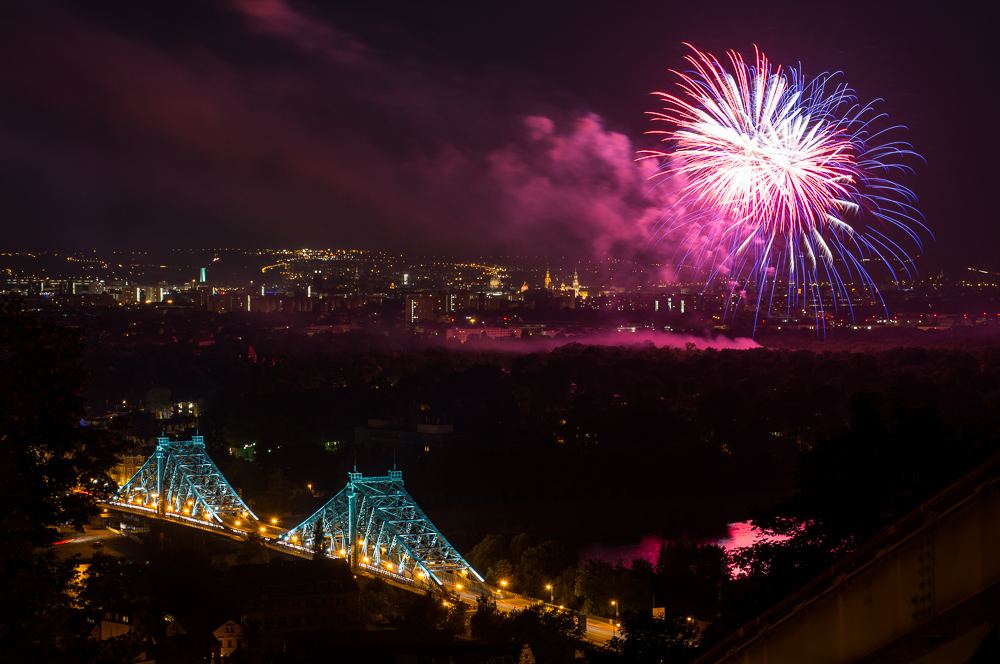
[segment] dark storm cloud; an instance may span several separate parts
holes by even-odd
[[[0,58],[21,65],[0,69],[5,101],[0,111],[2,209],[8,243],[35,247],[63,243],[103,246],[167,241],[175,245],[352,245],[450,251],[566,253],[605,252],[628,255],[641,246],[662,205],[660,190],[648,197],[650,164],[634,162],[636,148],[627,136],[607,128],[601,118],[580,108],[546,107],[522,99],[507,77],[475,81],[440,63],[408,60],[382,52],[321,17],[279,0],[239,0],[225,6],[245,34],[222,48],[208,42],[114,26],[55,4],[31,5],[4,32]],[[252,57],[256,49],[268,50],[268,58]]]

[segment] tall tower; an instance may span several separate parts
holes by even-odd
[[[579,288],[580,288],[577,270],[574,266],[574,272],[572,285],[572,289],[574,292],[574,297],[579,296]]]
[[[550,273],[547,265],[545,278],[544,282],[544,286],[545,290],[551,290],[551,282]]]

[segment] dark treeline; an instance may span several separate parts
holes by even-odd
[[[529,342],[517,352],[490,347],[431,345],[403,334],[371,328],[338,335],[309,337],[291,332],[257,332],[257,363],[245,359],[248,339],[222,340],[191,361],[169,346],[132,359],[154,376],[135,389],[164,386],[178,393],[197,383],[204,396],[201,425],[225,470],[263,505],[305,513],[341,488],[354,461],[364,473],[380,474],[395,461],[417,501],[478,569],[496,583],[505,575],[512,589],[547,601],[549,584],[556,604],[609,617],[617,604],[626,638],[603,654],[607,661],[685,661],[697,652],[687,616],[710,624],[698,635],[704,647],[748,621],[997,449],[1000,353],[996,347],[944,348],[907,347],[865,351],[756,349],[740,351],[662,349],[648,345],[601,347],[572,344],[547,352],[533,352]],[[756,546],[729,561],[717,548],[683,544],[664,548],[657,561],[579,561],[574,552],[582,542],[633,539],[650,532],[692,542],[724,534],[726,523],[750,517],[773,533],[792,536],[785,544]],[[354,428],[371,419],[453,424],[460,437],[439,449],[354,446]],[[253,463],[228,460],[222,448],[254,442],[262,452]],[[308,482],[326,494],[288,504],[287,489]],[[666,609],[666,620],[648,618],[653,603]],[[321,442],[339,440],[337,453],[323,452]],[[157,354],[175,354],[166,369]],[[730,577],[734,563],[747,573]]]
[[[92,409],[102,403],[200,401],[199,425],[221,467],[261,512],[306,512],[341,488],[349,467],[379,475],[396,460],[411,492],[447,536],[494,582],[506,576],[512,588],[545,600],[549,584],[555,602],[607,616],[618,611],[626,637],[589,656],[592,662],[686,661],[697,651],[752,618],[997,450],[1000,351],[991,345],[970,349],[899,348],[869,352],[767,350],[725,351],[570,345],[549,352],[432,345],[397,331],[376,326],[342,334],[307,336],[296,330],[262,328],[248,319],[221,319],[209,346],[180,343],[102,344],[101,330],[88,330],[88,337],[29,318],[14,304],[0,314],[0,360],[5,398],[0,439],[8,509],[2,541],[5,597],[13,598],[0,626],[0,640],[12,651],[45,641],[56,652],[92,653],[93,647],[66,630],[53,640],[51,626],[72,613],[66,595],[74,570],[48,553],[60,524],[81,524],[94,509],[87,496],[69,489],[102,484],[120,444],[113,433],[78,426],[87,376],[78,363],[80,352],[97,379],[88,393]],[[219,575],[193,556],[150,561],[150,578],[125,564],[99,560],[82,600],[100,607],[126,601],[180,613],[197,623],[200,604],[187,605],[183,586],[161,583],[184,564],[206,570],[199,588],[216,588]],[[709,535],[748,513],[760,527],[790,539],[744,550],[728,561],[716,547],[681,544],[661,548],[657,561],[578,561],[576,544],[646,533]],[[486,600],[471,617],[473,635],[484,640],[533,637],[541,649],[550,642],[555,662],[568,656],[569,629],[541,610],[500,619]],[[460,611],[444,611],[445,600],[386,601],[384,589],[362,597],[367,620],[409,630],[459,631]],[[354,429],[372,419],[454,424],[458,434],[440,447],[366,447],[355,444]],[[153,436],[164,423],[133,412],[132,433]],[[252,444],[258,453],[255,461],[232,459],[227,449]],[[255,561],[261,548],[248,541],[244,557]],[[666,608],[664,620],[649,617],[652,604]]]
[[[728,578],[730,561],[722,548],[709,544],[662,543],[655,561],[639,558],[614,564],[601,560],[580,561],[574,552],[562,542],[522,533],[512,538],[489,534],[469,553],[468,562],[483,574],[487,582],[503,590],[528,595],[583,613],[611,618],[629,611],[649,611],[655,606],[674,616],[709,618],[718,614],[721,608],[719,589]]]
[[[921,409],[944,437],[960,427],[988,426],[997,392],[1000,355],[993,346],[972,350],[900,348],[876,352],[823,352],[778,350],[702,351],[655,348],[651,345],[600,348],[573,343],[549,352],[531,352],[531,342],[516,346],[523,352],[429,343],[402,331],[378,327],[309,337],[294,329],[258,328],[249,318],[221,317],[214,329],[214,344],[196,350],[182,343],[121,346],[90,341],[85,362],[96,372],[91,404],[144,401],[156,390],[201,403],[199,425],[222,468],[265,511],[309,511],[322,499],[288,504],[288,490],[311,484],[325,498],[341,488],[355,460],[363,474],[381,474],[395,462],[413,495],[466,551],[489,531],[511,535],[527,531],[576,542],[634,538],[648,532],[699,537],[724,535],[724,523],[746,518],[748,505],[764,505],[790,492],[801,452],[840,432],[849,423],[852,402],[861,394],[878,395],[885,407]],[[404,428],[422,423],[455,425],[455,439],[426,453],[420,445],[355,447],[353,433],[370,419],[398,420]],[[255,445],[256,462],[232,461],[227,448]],[[154,436],[159,423],[146,420],[144,434]],[[337,441],[336,453],[323,451],[329,441]],[[247,359],[252,345],[258,361]]]

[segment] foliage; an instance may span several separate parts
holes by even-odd
[[[499,639],[504,620],[504,616],[498,610],[494,599],[485,595],[478,595],[476,610],[470,618],[470,631],[473,639],[491,641]]]
[[[325,558],[327,555],[325,551],[326,543],[325,539],[326,535],[323,528],[323,519],[317,519],[313,531],[313,559],[315,560]]]
[[[403,610],[402,621],[402,628],[409,632],[426,632],[444,628],[447,621],[452,614],[451,608],[454,603],[453,599],[440,590],[434,589],[423,594],[414,596]]]
[[[850,417],[850,402],[859,393],[917,395],[936,407],[946,427],[956,424],[960,411],[986,425],[996,423],[1000,358],[992,348],[949,349],[915,348],[851,352],[852,344],[830,340],[817,352],[763,348],[744,351],[684,350],[647,346],[595,347],[573,344],[541,353],[529,342],[512,344],[510,352],[468,345],[449,350],[406,334],[373,329],[316,338],[258,323],[254,317],[208,316],[202,327],[219,330],[216,343],[193,354],[177,344],[138,346],[143,352],[126,354],[98,345],[88,350],[100,380],[99,399],[121,402],[121,393],[143,395],[150,385],[162,385],[184,399],[206,398],[200,424],[209,447],[220,450],[232,444],[256,443],[259,457],[252,465],[269,473],[281,467],[291,488],[312,482],[319,491],[338,491],[355,458],[364,470],[386,468],[395,452],[410,489],[425,509],[499,507],[512,517],[496,530],[544,532],[546,537],[576,539],[601,517],[607,538],[633,538],[652,522],[666,535],[690,534],[695,539],[716,536],[732,505],[765,504],[790,491],[799,454],[841,430]],[[322,443],[338,439],[348,449],[355,429],[369,417],[398,418],[408,428],[422,422],[450,422],[475,445],[451,445],[424,455],[422,448],[357,447],[347,454],[323,451]],[[266,480],[238,479],[246,499],[280,507],[268,491]],[[472,463],[483,464],[502,481],[484,492],[478,475],[466,472]],[[574,510],[590,516],[553,519],[553,511],[568,496],[575,496]],[[249,344],[270,361],[253,363],[245,359]],[[895,333],[902,342],[921,343],[914,331]],[[493,558],[519,566],[522,552]],[[154,337],[164,322],[149,320]],[[772,346],[789,338],[785,335],[767,342]],[[472,563],[485,574],[491,567]]]
[[[125,559],[101,554],[94,554],[78,592],[77,599],[82,605],[92,609],[101,609],[126,611],[138,606],[149,606],[151,601],[149,579],[144,566],[137,565]]]
[[[734,505],[766,504],[797,489],[796,496],[756,515],[758,525],[792,537],[785,544],[761,544],[738,557],[748,576],[719,584],[719,551],[673,547],[652,571],[643,562],[610,568],[557,566],[542,537],[527,535],[481,542],[467,559],[493,582],[506,577],[512,588],[547,600],[544,584],[555,578],[556,603],[587,602],[590,611],[613,615],[609,599],[637,607],[655,597],[673,615],[723,616],[711,626],[735,625],[759,611],[991,452],[1000,423],[1000,350],[979,342],[966,348],[881,348],[831,336],[818,352],[763,348],[746,351],[682,350],[644,346],[596,347],[573,344],[542,353],[528,341],[509,352],[471,345],[450,349],[382,329],[313,337],[257,324],[252,317],[214,317],[205,328],[219,329],[216,343],[193,354],[174,344],[139,346],[140,353],[123,353],[111,345],[93,345],[86,350],[101,383],[94,395],[114,403],[158,384],[187,400],[206,396],[200,426],[216,453],[238,441],[257,443],[258,461],[232,461],[232,479],[258,511],[285,509],[290,488],[312,483],[319,493],[339,490],[354,462],[367,473],[388,467],[396,453],[410,490],[427,512],[501,514],[495,529],[509,533],[528,531],[579,542],[599,521],[603,538],[633,538],[653,524],[666,536],[688,533],[694,541],[716,537]],[[353,431],[369,417],[398,418],[410,428],[419,422],[450,421],[469,442],[431,450],[349,445]],[[928,343],[915,330],[880,339],[876,330],[864,338],[880,342]],[[323,451],[322,442],[339,440],[351,453]],[[461,546],[472,545],[470,529],[448,537]],[[251,343],[268,362],[248,362],[245,351]],[[483,472],[468,472],[474,466],[497,478],[484,491]],[[789,343],[789,336],[768,338],[767,346]],[[165,323],[149,320],[152,337]]]
[[[620,632],[607,643],[606,649],[618,656],[604,661],[625,662],[632,664],[682,664],[690,661],[696,653],[697,639],[694,623],[684,618],[670,619],[654,618],[647,612],[627,611],[621,618]]]
[[[718,610],[717,598],[720,586],[729,580],[729,560],[724,550],[717,545],[705,545],[669,544],[663,543],[660,548],[655,569],[656,581],[654,588],[658,599],[657,606],[663,607],[668,615],[697,616],[713,616]]]
[[[758,514],[753,523],[768,533],[789,538],[783,542],[763,542],[738,552],[734,562],[747,573],[734,587],[731,615],[744,621],[763,610],[834,563],[995,451],[995,433],[980,421],[959,409],[949,423],[938,408],[902,386],[889,398],[870,392],[861,392],[852,400],[850,422],[842,430],[825,438],[803,456],[795,495]]]
[[[720,546],[709,545],[663,544],[656,566],[642,558],[634,559],[628,567],[621,563],[615,566],[600,560],[588,560],[578,570],[575,553],[564,544],[551,540],[532,545],[533,538],[522,536],[515,537],[507,547],[505,538],[488,534],[473,550],[469,557],[475,564],[489,564],[487,579],[497,586],[502,578],[511,579],[510,589],[534,588],[532,594],[545,601],[549,601],[549,593],[544,586],[551,582],[555,604],[591,614],[610,617],[615,615],[615,603],[620,610],[652,607],[654,597],[659,598],[657,606],[666,608],[668,615],[686,615],[713,616],[718,610],[719,585],[728,580],[728,560]],[[503,556],[511,555],[512,544],[522,542],[521,564],[513,568]]]
[[[235,615],[234,594],[227,584],[223,573],[212,565],[208,556],[192,549],[179,548],[163,550],[141,565],[109,556],[95,556],[84,580],[79,598],[90,608],[121,609],[131,613],[144,613],[154,622],[168,615],[174,617],[190,631],[204,628],[210,631],[219,626],[216,622],[219,615]]]
[[[380,625],[390,621],[399,616],[397,607],[399,600],[399,591],[379,577],[375,577],[365,582],[361,590],[360,599],[360,610],[363,621],[370,624]]]
[[[461,636],[467,633],[468,629],[468,607],[464,601],[458,600],[449,603],[447,618],[442,622],[441,627],[443,630],[453,636]]]
[[[172,394],[169,388],[154,387],[146,392],[145,399],[146,409],[160,419],[165,414],[169,414],[173,406]]]
[[[508,542],[504,536],[495,534],[488,534],[465,556],[469,563],[483,574],[487,582],[494,584],[498,584],[500,580],[505,579],[509,576],[510,562],[506,560],[508,553]],[[501,560],[505,564],[502,572],[496,569]]]
[[[506,581],[509,587],[510,581],[514,576],[514,569],[509,560],[504,559],[500,559],[488,568],[484,579],[489,583],[498,586],[503,586],[503,583]]]
[[[509,540],[500,535],[489,534],[469,553],[467,559],[473,567],[483,571],[487,582],[497,586],[507,580],[509,590],[548,601],[551,596],[545,585],[553,585],[553,596],[557,604],[570,605],[574,603],[575,597],[572,591],[572,584],[557,581],[571,569],[575,570],[578,559],[575,551],[565,543],[557,540],[543,540],[535,534],[522,533]]]
[[[579,646],[579,633],[575,620],[575,612],[557,609],[540,604],[534,604],[523,610],[501,613],[497,608],[495,600],[481,594],[477,599],[477,608],[469,620],[472,638],[477,640],[511,642],[530,646],[530,651],[536,654],[540,662],[569,662],[573,660],[575,651]]]
[[[505,616],[500,631],[501,640],[529,645],[532,652],[538,661],[556,664],[573,661],[579,644],[579,633],[573,612],[547,607],[542,604],[535,604],[523,610],[511,612]]]
[[[245,541],[242,544],[236,556],[236,562],[239,564],[256,564],[269,562],[271,558],[263,537],[256,532],[249,532]]]
[[[611,603],[617,594],[618,586],[614,568],[608,562],[593,559],[585,562],[581,568],[575,582],[575,594],[584,599],[582,611],[588,614],[610,617],[615,615],[615,608]]]
[[[50,661],[63,660],[80,646],[67,592],[73,583],[75,560],[58,561],[51,547],[58,537],[57,528],[64,525],[79,529],[96,510],[90,491],[111,482],[107,473],[122,449],[122,441],[112,433],[79,426],[85,412],[82,396],[90,374],[81,366],[82,333],[28,316],[18,301],[8,300],[0,306],[0,474],[4,479],[0,486],[0,598],[0,651],[15,659],[23,657]]]
[[[578,559],[576,553],[564,543],[553,540],[548,540],[527,549],[522,553],[515,576],[518,585],[531,595],[548,595],[545,585],[554,583],[557,577],[565,570],[569,568],[575,568]]]
[[[576,580],[578,573],[577,567],[574,565],[566,568],[563,572],[556,577],[553,583],[554,591],[555,604],[574,610],[578,609],[581,603],[575,592]]]

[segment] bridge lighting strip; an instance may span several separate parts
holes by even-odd
[[[363,567],[377,574],[392,577],[411,585],[415,583],[413,579],[398,574],[393,572],[390,572],[380,567],[364,563],[358,563],[358,567]]]
[[[168,513],[161,517],[155,509],[144,506],[144,505],[124,503],[115,501],[107,501],[107,504],[134,510],[139,510],[151,513],[160,518],[165,518],[169,520],[178,520],[187,521],[195,525],[203,527],[209,527],[218,530],[225,531],[224,527],[214,522],[197,519],[180,514],[174,513]],[[234,530],[233,532],[243,532]]]

